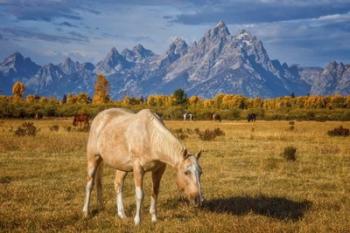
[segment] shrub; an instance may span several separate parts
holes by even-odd
[[[197,131],[195,130],[201,140],[208,141],[215,139],[218,136],[222,136],[226,134],[219,128],[215,128],[217,129],[211,130],[207,129],[203,131],[201,131],[198,129]]]
[[[15,133],[16,136],[32,136],[34,137],[38,131],[36,127],[35,128],[34,123],[30,122],[24,122],[23,124],[16,129],[14,133]]]
[[[69,132],[73,129],[72,128],[71,126],[67,126],[66,128],[65,126],[65,129],[68,133]]]
[[[193,130],[189,128],[186,128],[186,133],[191,134],[193,134]]]
[[[184,131],[182,128],[177,128],[179,129],[173,129],[174,135],[178,138],[182,140],[186,139],[188,136]],[[188,131],[188,130],[189,129],[185,130]]]
[[[341,136],[345,137],[350,135],[350,130],[346,128],[343,128],[343,126],[339,126],[338,128],[334,128],[333,130],[329,130],[328,133],[329,136]]]
[[[285,147],[283,153],[282,152],[282,157],[286,159],[288,161],[295,161],[296,159],[296,153],[297,149],[296,148],[292,146],[287,146],[289,147]]]
[[[224,136],[225,135],[224,130],[223,132],[220,128],[216,128],[215,127],[214,132],[216,135],[217,136]]]
[[[289,130],[294,130],[295,126],[295,122],[294,121],[290,121],[289,124]]]
[[[208,141],[212,140],[216,138],[216,134],[214,133],[215,132],[208,129],[204,130],[203,132],[199,132],[199,134],[198,134],[200,139],[203,140]]]
[[[50,131],[57,131],[55,132],[59,131],[59,125],[53,125],[49,127]]]

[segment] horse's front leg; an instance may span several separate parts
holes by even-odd
[[[117,170],[116,173],[114,185],[115,185],[116,195],[117,213],[120,218],[122,219],[126,217],[124,209],[122,193],[123,191],[124,181],[127,174],[127,172]]]
[[[135,186],[136,206],[136,211],[134,219],[135,226],[136,225],[140,224],[141,218],[141,208],[143,197],[143,181],[144,171],[140,164],[136,164],[133,169]]]
[[[152,194],[151,198],[150,211],[152,223],[157,221],[157,208],[156,208],[159,191],[160,181],[167,165],[164,164],[156,170],[152,171]]]

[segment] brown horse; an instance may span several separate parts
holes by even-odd
[[[78,114],[75,114],[73,120],[73,126],[83,127],[84,128],[88,128],[89,126],[89,115],[82,113]]]
[[[215,112],[212,116],[212,120],[214,121],[218,121],[221,122],[221,120],[222,120],[220,115],[216,113]]]
[[[115,188],[117,195],[117,213],[120,218],[125,218],[122,194],[124,180],[128,172],[133,172],[136,197],[136,212],[134,220],[135,225],[139,224],[141,220],[140,214],[143,197],[143,180],[145,172],[152,171],[153,193],[152,191],[150,210],[152,223],[157,220],[156,211],[156,204],[159,191],[160,181],[167,165],[169,165],[177,170],[177,185],[195,205],[201,205],[203,200],[200,183],[201,169],[198,163],[200,152],[195,155],[189,154],[184,146],[165,126],[158,116],[149,110],[142,110],[135,114],[127,110],[118,108],[113,108],[102,112],[97,115],[93,121],[91,126],[87,148],[87,163],[88,181],[86,187],[86,195],[83,210],[84,216],[88,216],[91,192],[95,182],[97,187],[97,198],[100,207],[103,207],[101,174],[102,170],[102,162],[116,169]]]

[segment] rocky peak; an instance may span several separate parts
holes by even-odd
[[[113,67],[120,62],[121,58],[122,60],[123,58],[119,53],[118,51],[114,46],[106,56],[103,61],[107,66],[107,64],[112,67]]]
[[[256,40],[256,37],[252,35],[252,33],[244,29],[240,31],[235,37],[236,39],[244,41],[252,41]]]
[[[345,65],[342,63],[338,63],[335,61],[331,62],[325,67],[325,68],[323,72],[325,74],[329,74],[333,76],[341,76],[344,72],[346,69]]]
[[[207,31],[207,32],[204,37],[205,38],[214,41],[225,39],[226,37],[230,35],[230,33],[228,29],[223,21],[219,21],[219,23],[214,27]]]
[[[70,57],[67,57],[61,65],[60,63],[60,66],[63,72],[69,74],[71,74],[75,72],[79,63],[75,63]]]
[[[176,38],[170,45],[168,50],[167,50],[166,54],[170,55],[173,54],[182,56],[183,55],[187,52],[188,48],[188,46],[186,42],[182,39],[180,38]]]
[[[131,49],[133,50],[128,49],[124,49],[121,54],[124,56],[127,61],[134,62],[141,61],[143,60],[151,57],[155,55],[154,54],[152,51],[145,48],[140,44],[138,44]]]
[[[109,73],[113,72],[113,70],[119,70],[128,67],[128,63],[125,58],[125,57],[121,55],[115,47],[113,47],[102,61],[98,62],[96,67],[96,71],[99,72],[108,74]]]
[[[24,58],[22,54],[18,52],[16,52],[12,54],[6,58],[4,60],[1,64],[3,66],[12,66],[10,65],[14,66],[19,63],[20,64],[22,64],[24,60]]]
[[[118,58],[120,55],[118,51],[114,46],[109,52],[106,57],[105,59],[111,60],[110,59]]]
[[[11,73],[13,74],[16,73],[17,75],[26,76],[31,75],[38,71],[38,69],[41,67],[35,63],[29,58],[25,58],[21,53],[17,52],[15,52],[3,60],[4,61],[0,63],[0,71],[7,75]]]
[[[152,56],[155,54],[152,51],[144,48],[143,45],[139,44],[138,44],[133,48],[133,51],[137,57],[142,58],[147,58]]]

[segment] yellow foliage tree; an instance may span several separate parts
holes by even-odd
[[[191,96],[188,100],[189,105],[197,105],[200,101],[201,99],[197,96]]]
[[[19,101],[22,97],[25,90],[25,86],[22,82],[18,81],[16,81],[12,87],[12,91],[13,97],[15,101]]]
[[[12,92],[14,96],[17,96],[21,98],[22,97],[25,90],[25,86],[22,82],[18,81],[16,81],[13,86],[12,88]]]
[[[26,102],[30,104],[33,104],[35,101],[35,97],[32,95],[28,95],[26,98]]]
[[[89,97],[87,93],[79,93],[77,97],[77,101],[76,102],[80,104],[88,104],[89,102]]]
[[[107,79],[106,79],[104,75],[101,74],[97,76],[97,79],[95,85],[95,90],[93,98],[93,103],[98,104],[105,103],[109,101],[109,96],[108,98],[109,90],[109,83]]]

